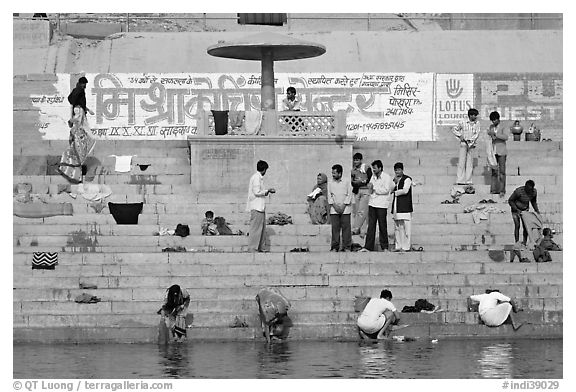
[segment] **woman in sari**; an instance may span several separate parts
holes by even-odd
[[[179,285],[172,285],[167,291],[163,306],[158,312],[164,319],[166,326],[171,333],[173,339],[178,341],[186,337],[186,318],[188,311],[188,307],[190,303],[190,295],[185,289],[181,289]]]
[[[92,151],[95,145],[95,141],[89,136],[90,129],[84,109],[78,105],[74,107],[74,115],[72,119],[72,127],[70,130],[69,145],[62,155],[58,170],[63,176],[73,183],[82,183],[82,166],[85,162],[88,156]]]
[[[327,183],[328,179],[326,174],[320,172],[317,177],[317,182],[314,186],[312,192],[308,195],[307,200],[309,205],[307,210],[313,224],[324,224],[328,222],[329,213],[329,207],[327,197],[328,194],[327,189]]]

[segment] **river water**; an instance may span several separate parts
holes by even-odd
[[[124,344],[44,345],[14,344],[13,377],[18,379],[83,378],[131,378],[138,379],[175,378],[187,379],[200,378],[250,378],[429,378],[440,379],[475,378],[502,378],[563,379],[563,341],[526,339],[504,340],[469,340],[455,340],[396,342],[285,341],[269,345],[261,341],[191,341],[187,343],[162,346],[151,344]]]

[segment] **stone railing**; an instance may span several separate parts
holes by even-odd
[[[346,114],[344,110],[340,110],[335,112],[312,112],[290,111],[263,111],[259,130],[255,133],[247,132],[245,127],[232,128],[228,123],[227,130],[227,135],[243,135],[247,134],[251,135],[268,136],[300,136],[327,137],[346,136]],[[203,136],[215,135],[215,125],[214,118],[211,112],[202,110],[198,112],[197,123],[198,130],[196,135]]]

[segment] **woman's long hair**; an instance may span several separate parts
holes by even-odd
[[[165,306],[166,310],[171,311],[178,306],[182,304],[182,294],[181,289],[179,285],[172,285],[172,286],[168,288],[167,293],[166,305]]]

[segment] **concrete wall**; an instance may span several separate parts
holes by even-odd
[[[562,72],[562,31],[435,31],[413,32],[333,32],[303,32],[285,33],[290,37],[316,42],[326,46],[327,52],[320,57],[296,61],[283,61],[275,63],[275,71],[280,72],[434,72],[442,73],[501,72]],[[238,38],[238,33],[183,33],[123,33],[105,40],[97,45],[83,47],[73,64],[74,69],[63,69],[56,72],[75,72],[81,70],[89,72],[260,72],[260,62],[218,58],[207,55],[206,49],[221,40],[230,41]]]
[[[351,160],[353,139],[337,140],[325,138],[312,138],[296,137],[292,138],[209,136],[211,137],[196,137],[190,140],[191,158],[191,179],[192,189],[198,193],[211,193],[215,195],[232,194],[246,194],[249,178],[256,170],[257,160],[266,160],[270,166],[264,180],[266,187],[275,187],[278,193],[271,197],[286,202],[304,202],[303,196],[311,192],[316,175],[321,171],[330,177],[332,164],[341,164],[346,174],[351,170]]]

